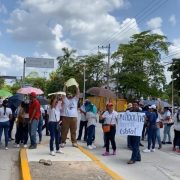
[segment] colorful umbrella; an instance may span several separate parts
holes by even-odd
[[[22,94],[31,94],[29,93],[34,92],[38,95],[44,94],[44,93],[41,89],[32,87],[22,87],[24,88],[20,88],[17,92],[17,93]]]
[[[1,89],[0,92],[0,97],[6,98],[12,96],[12,95],[13,94],[8,91],[4,89]]]

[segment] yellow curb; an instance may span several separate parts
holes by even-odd
[[[21,174],[22,180],[32,180],[30,172],[29,163],[28,165],[28,160],[27,156],[26,149],[20,149],[20,160]]]
[[[123,178],[109,168],[105,165],[97,158],[96,157],[96,156],[91,153],[87,150],[82,147],[83,146],[78,145],[78,148],[91,159],[102,169],[108,174],[115,180],[123,180]]]

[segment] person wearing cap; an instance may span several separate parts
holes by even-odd
[[[91,103],[87,98],[84,103],[80,108],[80,113],[81,115],[79,128],[79,132],[77,140],[80,141],[81,139],[83,129],[84,127],[84,138],[83,138],[85,142],[87,139],[87,122],[88,122],[86,118],[86,109],[85,111],[86,105],[87,107],[90,103],[91,105]]]
[[[40,104],[38,100],[37,101],[37,96],[35,92],[31,92],[33,93],[30,93],[30,97],[29,112],[29,131],[31,143],[29,147],[29,149],[36,149],[37,147],[36,137],[36,133],[38,128],[38,125],[41,114],[40,108]]]
[[[147,148],[142,151],[146,153],[151,152],[155,152],[155,148],[156,136],[156,123],[158,118],[158,114],[156,109],[156,105],[152,105],[148,108],[150,109],[150,113],[146,114],[147,121],[148,123],[147,127],[148,139],[148,146]],[[152,147],[151,149],[151,145],[152,143]]]
[[[104,112],[103,115],[100,115],[100,119],[104,119],[104,124],[109,125],[110,127],[110,131],[106,132],[105,131],[106,140],[105,145],[106,149],[105,153],[101,154],[104,156],[108,156],[110,155],[109,151],[109,147],[110,141],[112,146],[113,151],[112,155],[116,155],[116,145],[115,138],[116,130],[117,118],[118,114],[113,108],[113,104],[111,102],[106,105],[107,109],[108,110]]]
[[[12,117],[12,110],[6,106],[8,106],[8,101],[6,100],[4,100],[2,104],[2,107],[0,107],[0,145],[1,143],[1,139],[3,131],[4,129],[5,141],[5,149],[8,150],[8,133],[9,125],[10,125],[9,121]]]

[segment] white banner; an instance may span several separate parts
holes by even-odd
[[[45,68],[54,68],[54,59],[44,58],[37,58],[27,57],[25,58],[26,62],[26,67],[30,67]]]
[[[137,112],[125,112],[121,113],[118,113],[118,119],[117,134],[120,135],[124,135],[141,136],[142,134],[142,133],[144,122],[145,113]]]

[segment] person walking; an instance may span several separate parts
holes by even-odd
[[[78,110],[77,112],[79,97],[79,88],[80,87],[76,86],[76,95],[74,96],[70,93],[67,94],[67,96],[63,95],[63,106],[65,114],[64,118],[63,116],[62,127],[62,140],[61,147],[64,147],[66,142],[67,136],[69,130],[70,128],[71,138],[72,146],[74,147],[78,147],[77,142],[76,136],[77,124]],[[65,84],[64,89],[64,91],[65,93],[67,88]]]
[[[35,92],[31,92],[33,93],[30,93],[30,97],[29,112],[29,131],[31,143],[29,147],[29,149],[36,149],[37,147],[36,137],[36,133],[38,128],[38,125],[41,114],[40,108],[40,104],[38,100],[37,101],[37,96]]]
[[[61,109],[57,108],[58,101],[56,97],[55,97],[51,99],[50,106],[47,112],[48,112],[49,121],[48,124],[50,135],[49,148],[50,146],[50,155],[55,156],[54,148],[53,143],[54,145],[54,139],[55,141],[56,149],[56,153],[64,153],[60,150],[59,146],[60,142],[59,143],[60,139],[60,123],[61,125],[62,121],[60,121],[60,110]]]
[[[106,149],[105,153],[101,154],[104,156],[108,156],[110,155],[109,151],[109,147],[110,141],[112,146],[113,151],[112,155],[116,155],[116,146],[115,137],[116,131],[117,117],[118,113],[113,109],[113,104],[111,102],[107,104],[107,112],[106,110],[102,116],[100,116],[100,119],[104,119],[104,126],[108,126],[110,128],[106,131],[103,126],[103,128],[105,133],[106,139],[106,144],[105,142]]]
[[[12,117],[12,110],[6,106],[8,106],[8,101],[6,100],[5,99],[2,103],[2,107],[0,107],[0,144],[2,144],[1,140],[3,131],[4,131],[5,141],[5,149],[8,150],[8,131],[10,123],[9,121]]]

